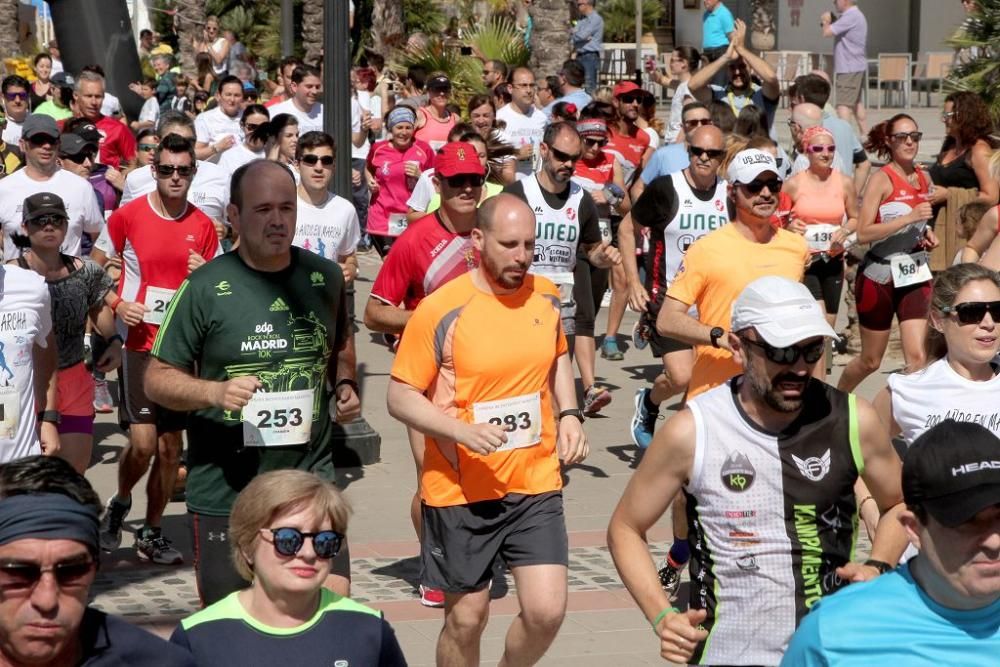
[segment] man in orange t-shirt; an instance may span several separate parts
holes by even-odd
[[[426,451],[420,483],[423,527],[421,542],[422,584],[445,592],[445,622],[437,648],[438,661],[448,664],[478,664],[481,633],[488,619],[491,566],[498,553],[512,570],[522,611],[509,630],[502,664],[534,664],[548,649],[564,617],[567,595],[568,540],[563,511],[560,459],[567,465],[581,461],[588,454],[565,336],[561,327],[559,290],[546,278],[529,274],[535,239],[535,216],[526,203],[511,195],[501,194],[483,203],[471,238],[482,259],[479,267],[443,285],[419,303],[408,322],[397,353],[388,394],[389,413],[426,436]]]

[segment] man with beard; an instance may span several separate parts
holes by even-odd
[[[613,102],[618,118],[617,122],[610,124],[609,141],[605,151],[615,156],[623,166],[625,183],[631,187],[635,173],[646,165],[653,153],[650,143],[650,135],[638,126],[637,122],[642,104],[652,95],[631,81],[620,81],[613,89]]]
[[[732,305],[732,327],[726,342],[743,374],[690,401],[658,431],[611,518],[607,541],[621,578],[655,630],[663,658],[686,664],[778,664],[795,628],[812,606],[824,596],[852,582],[873,579],[896,564],[907,542],[899,516],[903,512],[900,462],[874,409],[865,401],[810,377],[829,337],[836,335],[806,286],[783,277],[769,276],[750,282]],[[684,490],[692,548],[690,596],[686,613],[674,609],[658,582],[645,536],[677,492]],[[860,475],[883,513],[874,538],[871,558],[863,563],[852,562],[857,514],[854,485]]]
[[[479,664],[481,636],[489,617],[489,586],[494,558],[499,554],[509,566],[516,582],[521,612],[508,631],[500,664],[533,665],[543,656],[563,621],[567,599],[568,539],[564,520],[560,458],[566,466],[585,459],[589,449],[581,425],[567,341],[560,325],[559,291],[549,279],[529,274],[535,245],[535,217],[529,205],[508,194],[499,194],[483,203],[471,238],[481,258],[479,267],[446,283],[420,302],[407,324],[391,374],[387,405],[392,416],[425,435],[426,450],[420,483],[423,521],[421,556],[424,584],[445,591],[445,622],[437,646],[438,664]]]
[[[782,184],[774,156],[759,150],[749,149],[737,154],[728,168],[729,206],[735,209],[736,220],[707,234],[690,246],[661,307],[656,322],[656,334],[696,346],[687,395],[691,398],[724,382],[742,370],[727,345],[732,302],[751,281],[764,276],[782,276],[801,282],[809,255],[808,247],[802,236],[771,225],[770,220],[777,205]],[[697,308],[698,318],[693,317],[688,313],[693,305]]]

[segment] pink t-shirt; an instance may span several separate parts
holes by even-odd
[[[433,151],[427,143],[416,139],[406,151],[400,151],[388,139],[374,144],[369,153],[367,161],[374,174],[379,188],[372,197],[368,214],[367,231],[371,234],[394,237],[399,236],[406,227],[407,201],[416,183],[418,177],[408,177],[405,172],[406,162],[417,162],[419,173],[433,166]]]

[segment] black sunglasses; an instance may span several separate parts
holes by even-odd
[[[782,181],[776,178],[765,181],[756,180],[741,185],[746,188],[748,192],[754,195],[759,194],[766,186],[772,194],[780,193],[782,186]]]
[[[40,229],[46,226],[51,225],[56,228],[64,226],[67,222],[67,218],[57,215],[46,215],[41,217],[32,219],[26,222],[27,226],[35,227]]]
[[[88,159],[93,162],[95,155],[93,152],[85,152],[74,155],[63,155],[64,159],[67,159],[77,164],[82,164]]]
[[[157,149],[157,144],[153,143],[140,143],[137,148],[141,151],[151,151]]]
[[[276,551],[281,555],[288,557],[294,556],[301,550],[306,538],[311,538],[313,542],[313,548],[316,556],[322,559],[329,559],[335,557],[340,550],[344,535],[331,530],[326,530],[313,533],[306,533],[292,527],[282,527],[273,529],[269,529],[273,536],[273,543]]]
[[[692,119],[684,121],[683,124],[686,129],[693,129],[699,126],[706,126],[713,125],[713,122],[711,118],[703,118],[701,119]]]
[[[172,177],[175,172],[180,176],[185,178],[191,176],[194,171],[194,167],[190,165],[170,165],[158,164],[155,166],[157,173],[160,177],[167,178]]]
[[[442,178],[450,188],[455,189],[463,189],[467,187],[472,187],[474,188],[483,186],[486,177],[476,174],[461,174]]]
[[[39,135],[35,134],[27,140],[31,145],[37,147],[47,145],[53,145],[59,142],[58,138],[48,136],[43,134]]]
[[[603,139],[585,138],[584,140],[587,145],[596,147],[601,148],[605,147],[608,143],[608,139]]]
[[[557,161],[575,163],[581,159],[581,153],[572,154],[561,151],[552,146],[548,146],[550,151]]]
[[[825,340],[820,340],[809,345],[799,346],[775,347],[763,341],[757,341],[744,337],[740,337],[742,342],[761,348],[767,359],[774,363],[782,365],[793,365],[802,357],[808,365],[818,362],[823,355],[825,347]]]
[[[33,589],[45,572],[51,572],[60,586],[69,587],[83,585],[86,578],[95,568],[95,561],[87,559],[82,561],[58,563],[50,567],[44,568],[35,563],[13,561],[0,564],[0,588],[9,593]]]
[[[309,166],[314,166],[318,163],[321,163],[323,167],[328,167],[334,165],[334,157],[330,155],[325,155],[321,156],[313,154],[306,154],[300,160],[300,162]]]
[[[688,150],[691,156],[699,158],[703,155],[705,155],[711,160],[719,159],[725,155],[725,150],[721,149],[708,149],[691,145]]]
[[[990,302],[966,302],[942,308],[941,312],[945,314],[954,314],[961,324],[979,324],[984,318],[988,311],[993,322],[1000,322],[1000,301],[992,301]]]
[[[642,103],[646,96],[644,94],[636,93],[631,93],[629,94],[625,94],[618,97],[619,100],[626,104]]]

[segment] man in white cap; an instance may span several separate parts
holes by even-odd
[[[692,400],[659,429],[613,515],[607,536],[619,575],[655,630],[663,658],[686,664],[778,664],[798,623],[819,599],[851,582],[869,580],[893,568],[907,543],[899,517],[902,512],[901,464],[871,404],[810,377],[829,337],[836,335],[805,285],[773,275],[751,282],[734,301],[726,344],[743,373]],[[661,586],[644,537],[681,489],[687,498],[691,551],[688,611],[675,610]],[[853,487],[860,475],[882,512],[869,561],[853,562],[857,508]]]

